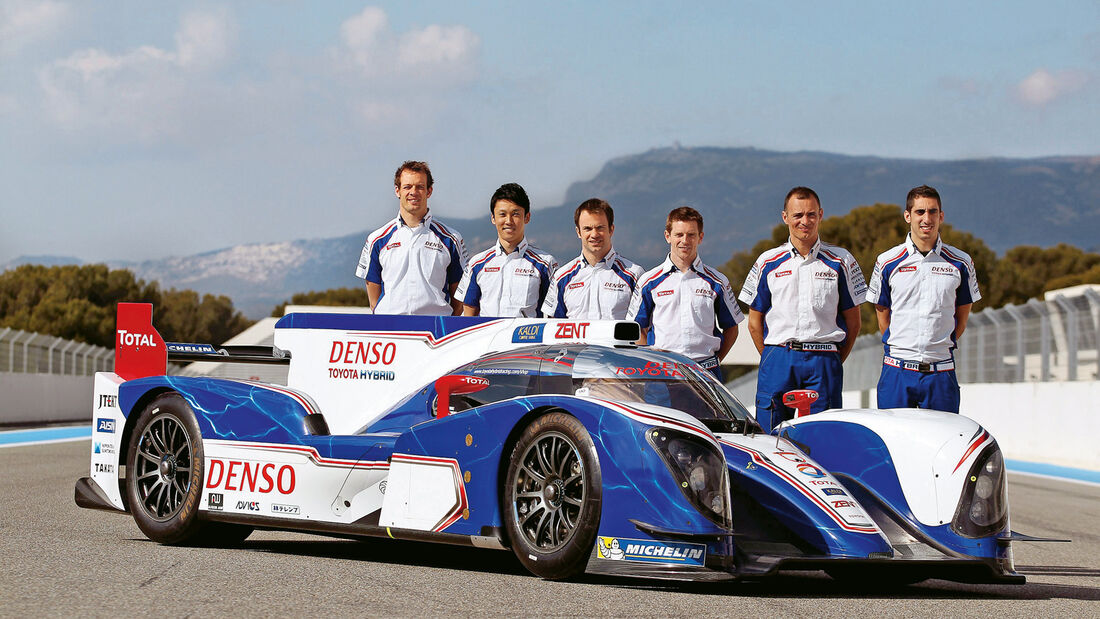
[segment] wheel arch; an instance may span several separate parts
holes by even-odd
[[[126,420],[119,442],[119,463],[124,466],[129,460],[130,441],[134,429],[143,410],[158,397],[165,394],[178,392],[168,386],[158,386],[147,390],[135,399],[133,405],[125,412]],[[125,486],[126,477],[118,475],[118,486],[125,511],[130,512],[129,499]]]

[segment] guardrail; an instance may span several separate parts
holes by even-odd
[[[107,348],[46,335],[9,328],[0,328],[0,372],[31,374],[92,375],[98,371],[112,371],[115,351]]]

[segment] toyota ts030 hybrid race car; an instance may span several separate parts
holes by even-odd
[[[911,582],[930,577],[989,582],[1024,582],[1013,568],[1009,522],[1004,463],[996,441],[979,425],[962,415],[912,410],[839,410],[798,418],[769,436],[719,382],[687,357],[635,344],[640,331],[634,322],[291,313],[276,324],[274,349],[226,350],[200,344],[166,344],[152,326],[150,304],[119,305],[115,372],[96,374],[90,475],[76,483],[75,498],[79,506],[130,513],[148,538],[166,544],[234,544],[259,527],[352,537],[379,536],[512,550],[526,569],[543,578],[560,579],[591,573],[687,580],[724,580],[768,575],[782,569],[823,569],[835,577]],[[167,359],[289,363],[288,386],[241,380],[166,375]]]

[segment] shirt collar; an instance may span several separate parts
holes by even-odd
[[[604,267],[605,268],[609,268],[618,255],[613,246],[605,256],[594,265],[590,265],[582,252],[580,256],[581,261],[585,267],[596,268]]]
[[[515,252],[522,256],[528,248],[529,243],[525,236],[516,247]],[[501,256],[508,254],[503,247],[498,237],[498,241],[495,247],[496,255]]]
[[[665,260],[662,264],[662,272],[668,272],[678,270],[677,268],[671,259],[671,254],[667,254]],[[691,270],[698,272],[700,271],[702,265],[701,256],[697,255],[695,259],[690,266]]]
[[[804,258],[808,260],[816,258],[820,250],[821,244],[820,236],[812,246],[808,254]],[[794,246],[790,238],[787,240],[786,247],[793,257],[801,257],[798,251]]]
[[[911,233],[907,233],[905,243],[908,251],[910,255],[922,253],[916,246],[911,237]],[[937,237],[936,243],[930,253],[941,254],[942,244],[942,237]]]
[[[421,221],[419,225],[423,227],[422,229],[427,229],[430,224],[432,219],[430,208]],[[402,226],[407,228],[411,228],[404,220],[399,212],[395,219],[399,226]]]

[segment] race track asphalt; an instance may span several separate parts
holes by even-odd
[[[1100,487],[1010,474],[1009,491],[1013,529],[1029,535],[1072,538],[1073,543],[1014,543],[1017,569],[1028,577],[1027,585],[968,585],[935,580],[888,591],[840,584],[820,572],[797,572],[766,581],[716,585],[680,584],[588,577],[578,582],[548,582],[528,575],[509,552],[385,540],[353,541],[289,533],[256,532],[238,549],[165,547],[146,540],[129,516],[78,508],[73,501],[74,480],[89,473],[89,441],[0,448],[0,616],[310,616],[677,616],[681,617],[754,616],[875,617],[890,616],[989,617],[1100,617]]]

